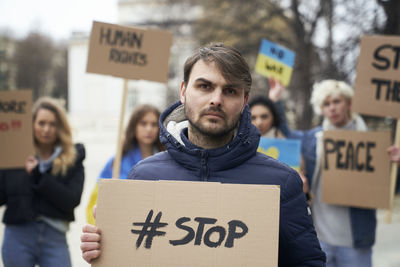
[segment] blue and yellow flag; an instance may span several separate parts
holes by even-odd
[[[300,140],[286,139],[273,138],[269,138],[261,137],[259,145],[257,151],[267,155],[290,166],[292,168],[298,171],[300,170],[300,164],[301,144]]]
[[[259,53],[257,59],[255,70],[260,74],[269,78],[271,77],[275,79],[280,81],[284,86],[288,86],[290,82],[291,77],[295,58],[295,53],[292,51],[284,47],[269,41],[265,39],[262,39]]]

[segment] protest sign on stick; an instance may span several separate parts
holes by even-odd
[[[168,65],[170,52],[170,48],[172,43],[172,33],[160,30],[123,26],[112,24],[97,22],[93,22],[90,40],[87,68],[87,72],[101,74],[110,75],[127,79],[140,79],[164,83],[168,81]]]
[[[397,126],[400,122],[400,81],[399,77],[400,51],[400,37],[396,36],[380,35],[366,35],[361,38],[360,53],[357,66],[357,74],[355,84],[355,92],[353,100],[353,110],[362,114],[385,117],[390,117],[397,118]],[[386,219],[387,223],[391,221],[391,213],[393,206],[398,167],[393,164],[391,171],[391,201]],[[395,133],[395,145],[400,146],[399,126]]]
[[[262,75],[268,78],[273,78],[280,81],[283,85],[287,87],[290,83],[295,57],[295,53],[292,51],[280,45],[274,43],[265,39],[262,39],[260,48],[256,63],[255,70]]]
[[[321,171],[322,183],[322,200],[327,203],[340,205],[351,206],[366,208],[380,208],[387,209],[390,205],[390,167],[389,156],[386,151],[390,144],[390,131],[376,132],[344,131],[334,130],[336,131],[324,131],[323,136],[323,154]]]
[[[93,21],[92,29],[90,39],[87,67],[87,72],[114,76],[124,78],[124,84],[117,141],[117,150],[113,164],[113,178],[119,178],[122,149],[122,131],[125,112],[125,106],[128,87],[128,79],[140,79],[165,83],[168,79],[168,65],[170,52],[170,48],[172,43],[172,33],[165,31],[153,29],[147,29],[135,27],[131,27]]]
[[[391,36],[374,35],[370,36],[362,36],[361,43],[360,53],[357,66],[357,74],[355,84],[355,92],[353,100],[353,110],[362,114],[371,115],[375,116],[400,118],[400,37],[396,36]]]

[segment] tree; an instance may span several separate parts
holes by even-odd
[[[14,41],[10,34],[6,33],[1,33],[0,36],[0,91],[5,90],[9,90],[13,87],[12,80],[12,71],[13,69],[11,57],[11,53],[14,43]]]
[[[52,90],[52,95],[57,98],[62,98],[66,100],[68,99],[68,51],[67,47],[63,46],[59,47],[57,50],[52,70],[52,74],[54,81],[54,86]]]
[[[33,89],[33,100],[36,100],[40,96],[49,95],[51,89],[48,82],[50,78],[49,74],[53,63],[53,57],[55,53],[55,48],[52,41],[47,37],[39,33],[33,32],[28,35],[28,36],[17,43],[14,59],[16,70],[16,85],[18,89]]]
[[[400,1],[396,0],[377,0],[377,2],[383,9],[385,13],[387,19],[385,25],[381,31],[384,34],[400,34],[400,16],[399,18],[400,10]]]

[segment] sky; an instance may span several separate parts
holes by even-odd
[[[117,20],[117,6],[118,0],[0,0],[0,32],[9,32],[14,36],[18,38],[24,38],[31,30],[38,30],[56,40],[64,40],[69,39],[73,31],[90,32],[93,20],[97,20],[102,22],[115,23]]]

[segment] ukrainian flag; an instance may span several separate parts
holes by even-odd
[[[273,138],[269,138],[261,137],[259,145],[257,151],[267,155],[290,166],[292,168],[298,171],[300,170],[300,164],[301,144],[300,140],[286,139]]]
[[[275,79],[280,81],[284,86],[288,86],[290,82],[291,76],[293,71],[293,67],[295,58],[295,53],[292,51],[284,47],[269,41],[265,39],[262,39],[260,48],[256,63],[255,70],[262,75],[269,78],[271,77]]]

